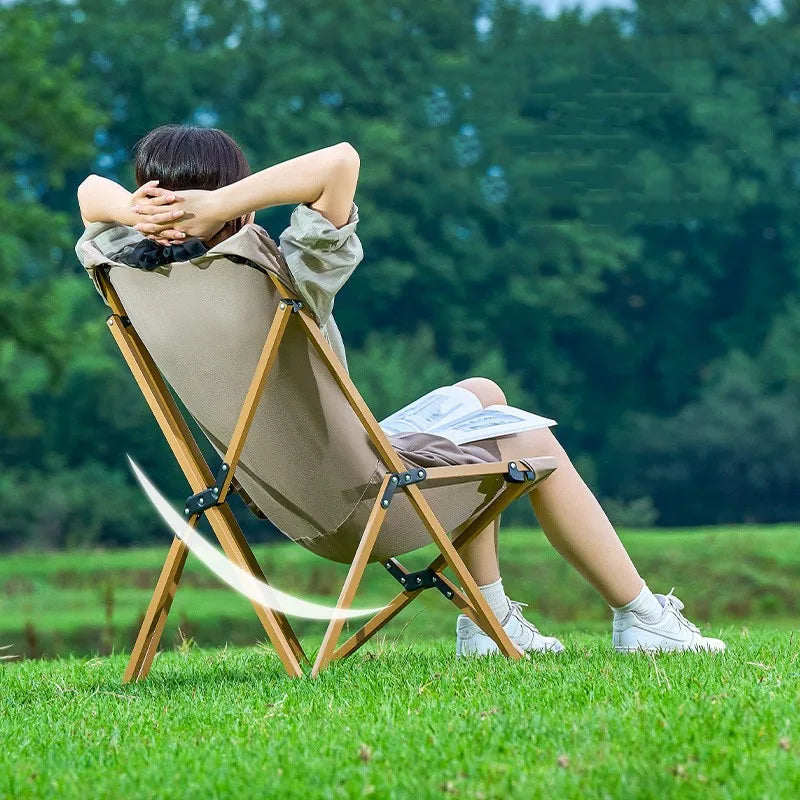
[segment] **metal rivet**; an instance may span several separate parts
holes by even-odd
[[[400,582],[404,584],[406,583],[406,579],[405,577],[401,577]]]
[[[216,487],[214,487],[212,491],[212,492],[214,495],[218,495],[219,493],[219,489]]]
[[[229,470],[228,469],[228,465],[227,464],[223,464],[222,466],[222,470],[225,471]]]
[[[383,507],[387,507],[389,503],[389,501],[387,500],[383,500],[381,504]]]
[[[387,562],[385,566],[386,566],[387,569],[391,568],[391,562]]]
[[[204,503],[204,502],[203,498],[199,498],[198,501],[198,505],[202,506]]]
[[[516,469],[516,463],[512,461],[511,463],[510,461],[510,466],[512,469]]]
[[[417,583],[421,585],[422,579],[421,577],[417,577],[416,580]]]
[[[453,597],[453,594],[450,590],[447,594],[448,599]]]
[[[394,476],[391,479],[391,483],[396,483],[398,479],[396,478],[398,477]]]
[[[434,575],[432,578],[432,582],[435,583],[437,583],[437,577]]]
[[[184,513],[187,515],[191,514],[190,513],[190,509],[187,507],[186,506]]]
[[[282,301],[279,305],[279,308],[282,310],[286,308],[286,304],[283,302]]]
[[[424,471],[420,470],[418,473],[418,477],[421,478],[423,478],[425,474]]]

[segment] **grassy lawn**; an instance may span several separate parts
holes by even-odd
[[[723,627],[730,649],[722,656],[620,656],[610,653],[607,634],[566,633],[567,654],[514,664],[498,658],[455,661],[451,642],[380,642],[312,681],[285,678],[274,655],[263,647],[173,651],[159,655],[152,676],[143,684],[121,687],[118,680],[125,658],[23,662],[0,669],[1,710],[0,795],[11,797],[245,797],[316,798],[337,797],[418,798],[653,797],[796,798],[800,784],[800,666],[797,644],[789,630]]]
[[[270,648],[255,642],[264,638],[248,604],[190,562],[164,643],[148,681],[128,687],[119,682],[135,625],[149,597],[165,548],[117,552],[5,556],[0,562],[0,645],[11,645],[4,653],[70,657],[0,662],[0,797],[261,797],[666,798],[672,797],[797,798],[800,792],[800,637],[794,633],[799,617],[800,527],[779,526],[625,533],[626,544],[654,590],[675,590],[687,603],[687,614],[727,641],[730,650],[720,656],[621,656],[610,652],[609,611],[533,530],[508,531],[503,538],[504,571],[511,596],[532,603],[529,616],[565,642],[567,653],[513,664],[501,659],[454,660],[454,612],[438,593],[426,592],[377,639],[315,680],[288,680]],[[290,545],[259,548],[260,560],[276,586],[329,602],[344,571]],[[370,570],[359,604],[370,605],[387,600],[397,586],[378,565]],[[323,631],[319,623],[300,625],[312,653]],[[412,569],[425,557],[404,559]]]

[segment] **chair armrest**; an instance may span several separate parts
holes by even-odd
[[[464,465],[427,468],[427,480],[432,481],[438,481],[474,479],[492,475],[506,475],[510,469],[510,464],[520,462],[520,466],[526,467],[535,474],[537,482],[550,475],[557,467],[557,460],[553,457],[545,456],[541,457],[522,458],[515,461],[503,461]]]

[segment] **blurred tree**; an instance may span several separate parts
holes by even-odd
[[[800,180],[800,2],[786,0],[782,14],[769,14],[754,0],[709,0],[701,5],[640,0],[634,10],[608,9],[589,17],[572,10],[552,20],[520,0],[396,0],[390,4],[349,3],[344,0],[116,0],[34,0],[3,11],[3,73],[23,76],[3,86],[0,175],[10,216],[0,264],[0,405],[32,405],[28,436],[0,437],[0,457],[46,473],[53,463],[88,474],[96,463],[123,470],[119,449],[128,449],[177,492],[181,484],[139,396],[99,321],[103,310],[64,240],[65,219],[42,209],[68,210],[79,235],[73,189],[90,169],[131,184],[130,149],[146,130],[169,121],[223,127],[242,143],[255,168],[341,140],[350,140],[362,154],[358,200],[366,259],[335,305],[356,381],[378,413],[386,413],[438,384],[481,372],[503,384],[510,401],[559,419],[559,434],[601,496],[618,499],[619,517],[675,523],[798,516],[795,485],[779,477],[779,452],[797,433],[788,422],[796,401],[792,298],[798,294],[797,190]],[[735,437],[747,430],[751,447],[765,419],[774,427],[756,473],[737,462]],[[746,501],[725,502],[723,471],[738,464],[747,479]],[[276,237],[289,217],[287,208],[265,211],[258,218]],[[57,350],[59,333],[80,331],[80,355]],[[49,387],[45,353],[65,367],[61,387]],[[26,329],[33,295],[48,313]],[[118,536],[103,522],[98,538]]]
[[[800,487],[800,452],[794,444],[800,440],[800,360],[797,343],[800,332],[800,305],[795,300],[775,319],[761,350],[754,358],[738,350],[727,354],[712,365],[700,397],[666,420],[651,414],[629,414],[611,437],[611,446],[626,457],[619,460],[621,486],[631,499],[647,492],[660,510],[659,521],[665,524],[682,524],[687,518],[701,519],[708,523],[746,521],[774,522],[795,518]]]
[[[57,213],[43,201],[49,186],[62,187],[67,169],[77,161],[84,161],[91,151],[94,128],[103,118],[87,99],[85,87],[76,80],[77,58],[59,62],[52,53],[56,19],[42,19],[35,10],[22,5],[0,6],[0,71],[5,77],[0,86],[0,218],[4,222],[0,231],[0,427],[7,436],[38,428],[29,411],[29,398],[34,391],[41,390],[69,359],[67,342],[72,333],[57,326],[55,300],[57,271],[53,264],[61,261],[62,249],[71,250],[71,221],[66,213]]]

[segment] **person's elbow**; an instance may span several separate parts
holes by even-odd
[[[98,182],[102,179],[97,174],[90,174],[79,185],[77,191],[77,198],[80,212],[84,222],[93,222],[92,202]]]
[[[355,147],[348,142],[342,142],[335,146],[336,150],[336,162],[338,169],[352,173],[357,176],[360,168],[360,157]]]

